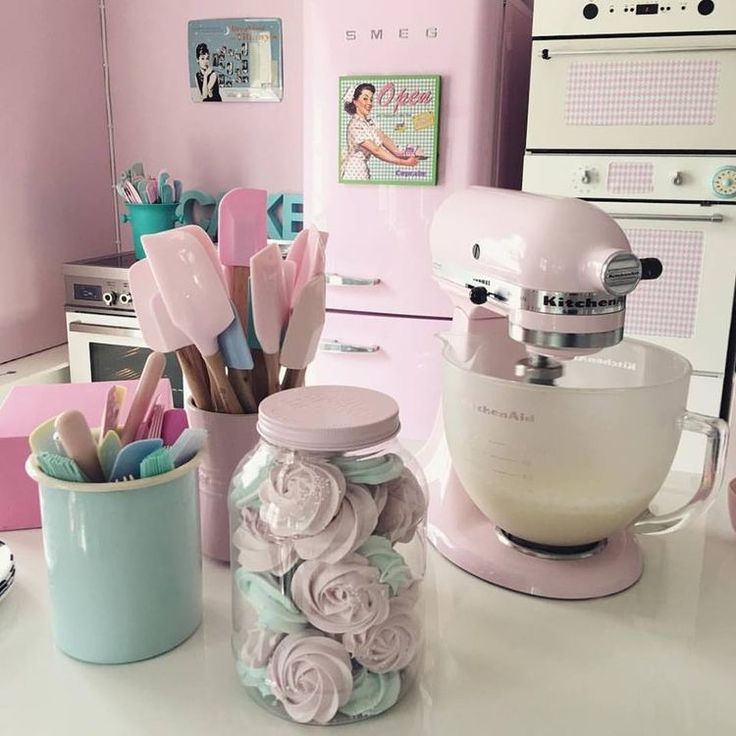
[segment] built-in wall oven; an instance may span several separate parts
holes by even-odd
[[[659,257],[664,267],[662,278],[644,284],[627,299],[626,334],[652,341],[685,355],[694,367],[688,408],[729,419],[734,365],[734,286],[736,282],[736,106],[732,100],[736,84],[736,0],[681,0],[677,2],[641,3],[616,0],[595,3],[578,0],[536,0],[528,135],[523,184],[527,191],[581,197],[596,204],[617,219],[639,257]],[[679,453],[683,469],[701,462],[702,454]]]
[[[66,319],[71,381],[76,382],[133,380],[139,377],[150,349],[146,347],[140,331],[127,281],[127,271],[135,259],[132,252],[64,264],[63,268],[66,291]],[[175,406],[183,406],[184,396],[182,375],[175,354],[167,354],[166,375],[170,381]]]

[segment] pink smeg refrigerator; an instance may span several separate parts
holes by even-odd
[[[451,303],[433,280],[427,232],[436,207],[451,192],[474,184],[520,188],[525,137],[531,45],[531,12],[522,0],[372,0],[362,3],[339,0],[304,0],[304,177],[305,220],[327,230],[328,314],[318,356],[310,369],[309,382],[350,384],[371,387],[393,395],[400,404],[404,440],[420,442],[430,435],[440,398],[440,343],[433,335],[450,328]]]

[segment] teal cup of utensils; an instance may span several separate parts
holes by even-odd
[[[145,254],[141,242],[141,236],[173,229],[178,221],[176,213],[177,203],[142,204],[126,203],[127,212],[121,216],[122,222],[131,224],[135,255],[138,260],[145,258]]]
[[[203,454],[200,450],[191,460],[170,472],[138,480],[108,483],[86,483],[61,481],[43,473],[32,455],[27,460],[26,471],[38,484],[41,504],[42,530],[50,594],[53,633],[57,646],[71,657],[91,663],[116,664],[147,659],[171,650],[191,636],[200,625],[202,614],[200,521],[197,470]]]

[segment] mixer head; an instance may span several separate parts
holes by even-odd
[[[521,366],[532,382],[551,383],[560,369],[555,361],[595,352],[618,343],[623,337],[626,297],[642,280],[657,278],[663,269],[658,259],[640,259],[632,253],[627,237],[613,219],[592,204],[573,198],[548,197],[501,189],[474,187],[451,195],[438,207],[429,232],[434,276],[459,309],[471,320],[490,316],[487,310],[508,318],[510,336],[527,347],[529,363]]]

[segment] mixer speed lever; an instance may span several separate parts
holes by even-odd
[[[656,258],[642,258],[640,261],[642,270],[641,275],[641,280],[653,280],[659,278],[663,271],[663,266],[660,260]]]

